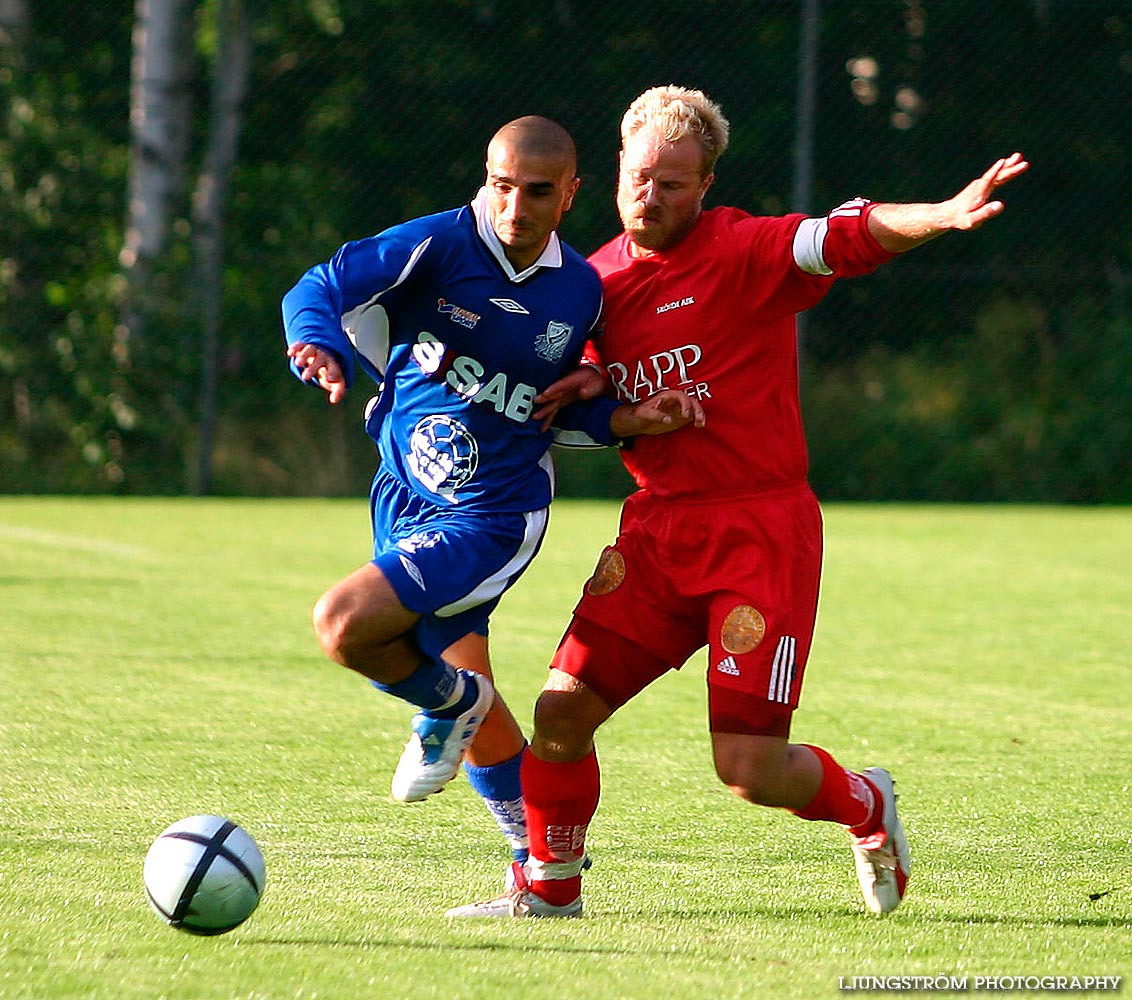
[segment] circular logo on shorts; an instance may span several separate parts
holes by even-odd
[[[723,647],[728,653],[735,654],[747,653],[755,649],[764,637],[766,629],[765,619],[756,608],[746,605],[737,605],[729,611],[722,623],[720,638]]]
[[[603,552],[593,574],[586,587],[588,593],[595,596],[602,596],[610,593],[618,588],[624,580],[626,568],[624,558],[618,551],[611,547],[607,547]]]

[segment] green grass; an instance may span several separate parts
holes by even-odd
[[[906,905],[885,919],[864,914],[842,830],[739,803],[713,777],[708,750],[702,657],[652,687],[600,733],[604,798],[591,832],[585,920],[449,923],[443,908],[497,891],[507,850],[464,780],[420,806],[395,805],[386,791],[410,712],[322,658],[309,629],[309,607],[321,590],[367,557],[365,502],[0,498],[0,997],[204,1000],[300,998],[712,998],[832,996],[842,976],[940,975],[1018,975],[1128,975],[1132,970],[1132,510],[1001,507],[830,506],[823,607],[794,738],[827,746],[848,767],[882,763],[894,770],[916,864]],[[268,861],[268,894],[250,921],[227,936],[201,940],[164,927],[149,910],[139,880],[146,846],[169,821],[197,812],[220,812],[246,825]],[[492,647],[501,687],[525,721],[579,586],[617,523],[615,505],[560,501],[543,554],[496,614]]]

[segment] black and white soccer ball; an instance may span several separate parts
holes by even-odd
[[[265,886],[266,874],[264,858],[253,838],[236,823],[216,815],[197,815],[173,823],[155,839],[144,858],[143,879],[149,902],[158,915],[173,927],[197,935],[217,935],[231,930],[247,919],[258,905]]]

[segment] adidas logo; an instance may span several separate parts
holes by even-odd
[[[734,676],[740,676],[740,671],[736,661],[733,656],[728,656],[716,665],[716,670],[722,673]]]

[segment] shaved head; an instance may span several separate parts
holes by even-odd
[[[578,185],[576,145],[567,130],[552,120],[539,116],[525,116],[507,123],[496,132],[487,147],[485,184],[492,227],[512,265],[521,270],[532,265],[546,248],[563,215],[571,207]]]
[[[503,145],[521,156],[546,159],[559,159],[572,176],[576,175],[577,163],[576,146],[569,132],[555,121],[544,117],[531,115],[518,118],[502,126],[492,138],[487,151],[488,161],[492,158],[493,149]]]

